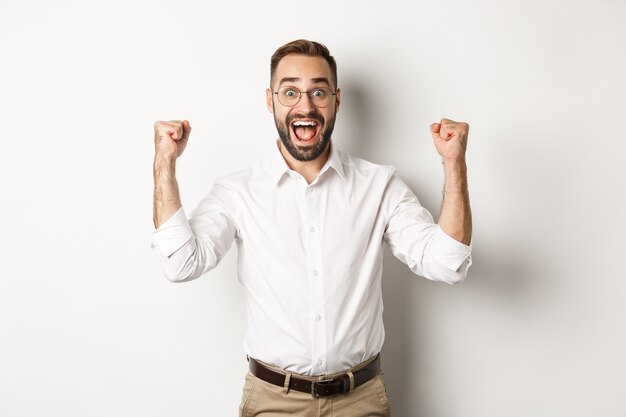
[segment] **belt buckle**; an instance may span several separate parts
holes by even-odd
[[[343,381],[340,377],[339,379],[330,379],[318,381],[312,381],[311,386],[311,395],[315,398],[319,398],[320,394],[316,391],[317,384],[324,385],[338,384],[340,388],[340,393],[341,391],[341,387],[343,383]]]

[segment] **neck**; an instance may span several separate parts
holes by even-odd
[[[282,155],[290,169],[294,170],[303,176],[309,185],[315,178],[316,178],[328,159],[330,154],[330,149],[332,145],[332,140],[327,146],[323,153],[316,159],[309,161],[300,161],[294,158],[284,147],[278,138],[277,144]]]

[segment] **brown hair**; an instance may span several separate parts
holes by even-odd
[[[330,55],[330,53],[327,47],[320,43],[303,39],[299,39],[288,43],[278,48],[272,56],[271,58],[270,79],[270,88],[272,87],[274,75],[277,67],[282,58],[288,55],[292,54],[310,56],[318,56],[324,58],[329,64],[334,79],[335,89],[337,86],[337,66],[334,57]]]

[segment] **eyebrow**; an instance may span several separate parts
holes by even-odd
[[[297,77],[285,77],[280,80],[279,86],[286,82],[297,82],[302,80],[301,78]],[[330,86],[329,80],[325,77],[318,77],[316,78],[312,78],[311,81],[316,84],[319,83],[324,83]]]

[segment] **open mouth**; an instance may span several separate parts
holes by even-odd
[[[320,124],[318,121],[309,119],[301,119],[295,121],[291,123],[291,128],[293,135],[299,143],[305,144],[309,144],[314,143],[319,135],[320,128]]]

